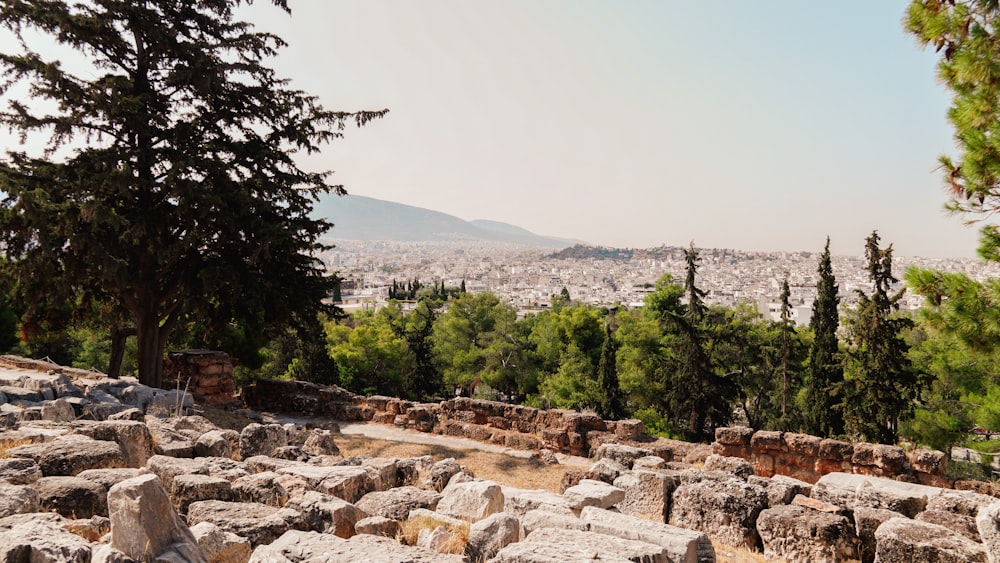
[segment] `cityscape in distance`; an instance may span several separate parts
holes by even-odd
[[[346,196],[317,205],[317,214],[331,218],[336,225],[326,240],[336,247],[321,256],[329,270],[343,277],[342,306],[347,312],[385,306],[392,282],[403,283],[414,280],[457,287],[464,282],[468,292],[490,291],[525,314],[546,309],[552,298],[566,288],[572,299],[596,306],[639,307],[658,279],[669,272],[680,283],[685,274],[684,245],[665,245],[644,249],[619,249],[591,246],[583,242],[537,235],[516,226],[492,221],[467,221],[442,213],[361,196]],[[729,306],[744,302],[753,303],[764,316],[776,319],[782,280],[789,279],[793,320],[800,325],[808,324],[816,291],[818,261],[825,241],[819,240],[814,250],[766,252],[724,248],[700,248],[699,287],[707,291],[706,302]],[[914,256],[894,256],[893,273],[899,279],[911,265],[966,274],[978,280],[1000,275],[999,265],[968,258],[926,258]],[[862,240],[857,255],[832,255],[833,270],[840,287],[841,305],[849,308],[856,300],[857,290],[870,291]],[[900,303],[902,309],[917,309],[924,298],[907,292]]]

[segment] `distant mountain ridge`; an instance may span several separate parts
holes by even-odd
[[[313,216],[329,219],[336,226],[326,235],[332,239],[357,240],[387,240],[417,242],[450,241],[494,241],[557,249],[570,246],[578,241],[542,236],[511,224],[488,220],[467,221],[451,215],[418,207],[362,196],[349,194],[341,197],[331,195],[323,197],[314,207]]]

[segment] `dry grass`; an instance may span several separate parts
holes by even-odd
[[[234,430],[238,432],[254,421],[246,417],[229,410],[209,405],[197,404],[196,408],[204,412],[203,416],[220,428]]]
[[[343,455],[350,456],[396,458],[408,458],[431,455],[436,461],[447,458],[455,458],[458,463],[472,471],[476,477],[523,489],[542,489],[558,493],[566,467],[559,465],[546,465],[538,459],[524,459],[504,454],[470,449],[453,448],[439,445],[431,445],[384,440],[351,434],[337,436],[336,441]]]
[[[34,443],[34,441],[28,438],[23,438],[21,439],[0,439],[0,459],[11,457],[8,452],[14,448]]]
[[[402,522],[400,541],[408,545],[416,545],[420,532],[425,529],[432,530],[443,524],[439,521],[426,516],[417,516]],[[449,539],[438,551],[448,554],[463,554],[468,541],[469,529],[469,524],[465,523],[461,526],[454,526],[444,525],[450,535]]]
[[[717,542],[713,541],[713,546],[715,547],[717,563],[788,563],[783,559],[766,559],[762,553],[743,548],[736,548],[724,545]]]

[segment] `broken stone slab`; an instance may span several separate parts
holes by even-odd
[[[462,471],[462,468],[454,458],[447,458],[433,464],[428,471],[426,475],[421,478],[420,485],[423,488],[430,489],[440,493],[443,490],[454,475]]]
[[[670,560],[663,547],[641,541],[624,539],[597,533],[572,530],[558,530],[550,528],[542,528],[527,536],[523,541],[510,544],[500,550],[490,562],[495,563],[540,563],[578,561],[595,561],[647,563],[668,563]]]
[[[678,563],[714,563],[716,558],[713,544],[707,535],[703,532],[645,520],[592,507],[586,507],[581,513],[581,520],[586,523],[591,531],[620,538],[637,540],[661,546],[671,561]]]
[[[297,511],[302,515],[309,530],[332,534],[345,539],[352,537],[356,533],[355,526],[358,521],[367,517],[366,512],[354,505],[342,499],[314,491],[309,491],[303,495],[290,499],[284,507]]]
[[[246,563],[251,555],[252,549],[249,541],[235,534],[228,532],[209,522],[202,522],[189,529],[210,563]]]
[[[281,475],[274,472],[269,471],[238,478],[231,483],[234,500],[238,502],[253,502],[281,508],[288,500],[290,495],[286,488],[281,484]]]
[[[44,511],[51,511],[56,512],[66,517],[79,518],[88,518],[95,515],[108,516],[106,489],[97,483],[77,477],[63,476],[53,476],[40,479],[31,486],[38,492],[39,507]]]
[[[544,490],[523,489],[501,485],[501,490],[505,498],[504,511],[517,516],[522,516],[528,512],[543,507],[548,507],[558,510],[569,510],[569,505],[564,496]]]
[[[885,509],[879,509],[864,507],[857,507],[853,514],[856,532],[861,545],[861,562],[866,563],[871,563],[875,560],[876,548],[875,532],[881,524],[893,518],[906,518],[900,513]]]
[[[381,516],[370,516],[355,523],[355,532],[358,534],[367,534],[391,538],[395,538],[401,534],[401,529],[399,521]]]
[[[622,474],[630,470],[623,464],[611,458],[604,458],[596,461],[583,475],[581,480],[585,479],[601,481],[610,485]],[[579,483],[578,481],[564,488],[563,493],[567,489]]]
[[[959,514],[943,510],[928,509],[918,514],[915,519],[920,521],[943,526],[952,530],[977,543],[981,541],[980,534],[974,517]]]
[[[625,499],[625,492],[619,488],[600,481],[585,479],[578,484],[566,490],[563,495],[571,509],[580,510],[588,506],[596,506],[600,508],[609,508]]]
[[[234,481],[237,479],[251,475],[250,471],[246,464],[227,457],[202,457],[197,459],[204,461],[208,466],[210,475],[223,478],[230,481]]]
[[[989,506],[997,501],[997,497],[965,490],[943,490],[941,494],[933,497],[928,500],[926,510],[942,510],[967,516],[976,517],[981,509]]]
[[[125,459],[118,443],[92,439],[85,436],[73,434],[64,436],[44,445],[39,454],[38,463],[44,476],[72,476],[88,469],[99,469],[124,467]]]
[[[750,476],[749,482],[763,486],[767,492],[768,496],[768,502],[770,507],[786,504],[790,504],[796,496],[801,495],[809,498],[812,488],[812,484],[795,478],[783,475],[774,475],[773,477],[767,478],[756,477]]]
[[[92,545],[82,538],[66,530],[60,525],[42,521],[31,521],[19,524],[0,532],[0,561],[11,562],[90,562],[92,555]]]
[[[33,487],[26,485],[18,485],[0,481],[0,518],[6,517],[15,514],[33,513],[39,511],[39,494]]]
[[[652,450],[619,444],[609,443],[600,445],[595,455],[595,462],[604,459],[610,459],[615,461],[622,465],[627,469],[631,469],[635,461],[640,458],[654,455]]]
[[[76,418],[76,414],[72,404],[64,398],[60,398],[49,401],[44,401],[38,405],[40,409],[41,420],[59,422],[73,422]]]
[[[874,508],[883,508],[899,512],[911,518],[925,509],[929,499],[941,494],[943,490],[939,488],[870,476],[835,472],[823,475],[814,486],[810,496],[853,510],[859,506]]]
[[[43,476],[41,469],[33,459],[27,458],[0,458],[0,480],[4,480],[11,484],[18,485],[30,484],[39,479]]]
[[[683,484],[676,489],[673,496],[669,523],[674,526],[703,531],[711,537],[729,546],[755,549],[759,547],[760,542],[755,523],[759,513],[767,507],[767,494],[764,489],[733,477],[724,481],[706,480],[695,483]]]
[[[729,457],[713,454],[707,457],[703,468],[708,471],[721,471],[732,474],[740,478],[745,479],[754,474],[753,466],[745,459],[734,457]]]
[[[615,480],[613,485],[624,491],[624,498],[616,505],[621,513],[641,518],[665,523],[669,515],[670,502],[671,496],[678,484],[677,480],[672,476],[662,472],[639,469],[624,473]]]
[[[632,470],[644,469],[663,469],[666,463],[663,458],[655,455],[650,456],[646,456],[636,459],[633,463]]]
[[[397,464],[398,459],[388,458],[366,458],[361,461],[361,466],[374,468],[374,486],[376,491],[385,491],[403,485],[400,482],[401,476]]]
[[[484,561],[491,558],[504,547],[520,540],[520,524],[517,518],[512,515],[502,512],[498,512],[470,525],[465,551],[465,555],[473,561]]]
[[[764,547],[764,557],[769,560],[806,561],[820,563],[833,563],[860,559],[860,542],[856,534],[853,523],[845,516],[818,511],[795,505],[783,505],[763,510],[758,517],[756,525]]]
[[[187,526],[174,510],[166,490],[155,474],[145,474],[116,484],[108,491],[107,498],[111,523],[111,546],[132,558],[141,561],[170,556],[195,563],[207,563],[207,558]]]
[[[120,447],[124,460],[124,466],[135,468],[143,467],[154,452],[153,438],[146,424],[142,422],[119,420],[108,420],[80,426],[77,431],[81,434],[97,440],[114,442]]]
[[[983,546],[945,527],[906,518],[892,518],[881,525],[875,532],[876,542],[876,560],[881,563],[987,563],[987,553]]]
[[[370,563],[465,563],[466,559],[460,555],[443,555],[430,550],[413,546],[406,546],[392,539],[373,535],[358,535],[346,540],[331,535],[308,531],[289,531],[269,545],[257,546],[248,563],[357,563],[361,562]]]
[[[252,423],[243,428],[240,434],[239,449],[240,457],[245,460],[251,457],[261,455],[270,456],[278,448],[288,446],[287,432],[283,426],[276,424],[264,424]]]
[[[233,458],[233,451],[230,440],[224,431],[220,430],[212,430],[199,436],[194,445],[194,457],[216,457]],[[227,431],[235,433],[236,431]]]
[[[201,459],[180,458],[157,454],[150,458],[146,464],[146,468],[157,476],[168,491],[173,491],[173,481],[176,476],[186,474],[209,475],[209,465],[205,460]]]
[[[440,513],[472,522],[476,522],[493,514],[503,511],[504,505],[504,496],[500,487],[496,482],[482,480],[484,481],[475,481],[451,483],[442,491],[442,496],[435,510]]]
[[[326,466],[297,465],[278,469],[276,473],[300,477],[310,484],[315,490],[341,498],[352,503],[356,502],[366,494],[374,490],[374,478],[375,470],[369,467],[359,466]]]
[[[368,514],[380,516],[403,522],[408,516],[411,510],[418,508],[434,510],[441,499],[441,494],[434,491],[410,486],[404,486],[384,491],[375,491],[368,493],[357,502],[356,506]]]
[[[301,514],[295,510],[274,507],[258,503],[241,503],[213,500],[193,502],[188,508],[187,520],[190,526],[203,522],[210,522],[225,530],[247,539],[254,546],[270,543],[289,530],[306,530],[306,523]]]
[[[160,421],[154,417],[146,417],[146,423],[147,427],[153,438],[154,444],[154,454],[159,455],[177,458],[192,458],[194,455],[194,441],[183,434],[165,425]]]
[[[189,505],[194,502],[206,500],[213,500],[230,501],[234,498],[231,483],[226,479],[209,475],[193,474],[183,474],[173,477],[171,496],[175,509],[181,514],[185,514]]]
[[[341,453],[333,438],[333,433],[327,430],[316,428],[310,433],[302,447],[304,451],[313,455],[326,455],[339,456]]]
[[[979,509],[976,519],[977,528],[988,558],[991,563],[996,563],[1000,562],[1000,501],[997,501],[985,507]]]

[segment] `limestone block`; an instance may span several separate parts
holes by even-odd
[[[588,506],[596,506],[600,508],[610,508],[625,499],[625,492],[619,488],[601,481],[584,479],[577,485],[566,490],[563,495],[566,499],[568,505],[574,510],[579,510]]]
[[[754,470],[751,463],[741,458],[733,457],[728,457],[712,454],[707,457],[705,461],[704,469],[708,471],[721,471],[730,473],[740,478],[745,479],[754,474]]]
[[[540,563],[578,561],[594,561],[622,563],[629,561],[640,561],[644,563],[666,563],[670,561],[664,548],[653,544],[576,530],[560,530],[544,528],[535,531],[520,542],[510,544],[499,551],[491,561],[495,563]]]
[[[397,467],[397,460],[388,458],[366,458],[361,461],[361,465],[365,467],[372,467],[375,471],[373,484],[376,491],[385,491],[401,485],[399,471]]]
[[[232,533],[228,532],[209,522],[202,522],[189,529],[210,563],[246,563],[250,558],[252,551],[250,542]]]
[[[0,561],[19,562],[90,562],[92,555],[92,547],[90,543],[60,526],[50,522],[27,521],[0,532]]]
[[[440,492],[443,490],[453,476],[461,471],[461,467],[454,458],[447,458],[433,464],[427,474],[422,477],[420,484],[421,488],[431,489]]]
[[[41,409],[41,420],[60,422],[72,422],[76,417],[72,404],[65,399],[60,398],[52,401],[45,401],[40,405]]]
[[[609,443],[600,446],[597,450],[595,457],[597,461],[604,459],[610,459],[617,462],[622,465],[627,469],[631,468],[635,460],[641,457],[654,455],[652,451],[647,449],[619,444]]]
[[[412,509],[421,508],[435,510],[441,498],[441,494],[436,492],[411,486],[405,486],[383,491],[375,491],[368,493],[357,502],[356,506],[367,514],[380,516],[399,521],[405,520]]]
[[[663,458],[654,455],[652,456],[646,456],[636,459],[633,464],[633,470],[644,469],[661,469],[665,467],[665,462]]]
[[[241,459],[245,460],[251,457],[261,455],[271,455],[276,448],[288,446],[286,430],[279,424],[262,424],[252,423],[243,428],[240,434],[240,440],[239,451]]]
[[[308,529],[319,532],[332,534],[346,539],[356,534],[355,526],[358,521],[369,516],[366,512],[342,499],[314,491],[309,491],[303,495],[290,499],[285,507],[299,512],[304,519]]]
[[[18,485],[29,484],[40,479],[43,475],[41,469],[33,459],[12,457],[13,458],[0,458],[0,479],[12,484]]]
[[[346,540],[331,535],[300,531],[289,531],[269,545],[258,546],[250,557],[250,563],[297,563],[301,562],[346,563],[444,563],[465,563],[465,558],[460,555],[444,555],[427,549],[414,546],[406,546],[393,539],[372,535],[358,535]]]
[[[876,548],[875,532],[881,524],[893,518],[905,518],[905,516],[897,512],[889,510],[864,507],[857,507],[853,513],[857,535],[861,544],[861,559],[863,563],[871,563],[875,560]]]
[[[920,521],[938,525],[948,528],[955,532],[960,534],[974,542],[981,542],[980,535],[975,518],[971,516],[963,515],[952,512],[941,510],[928,509],[918,514],[915,519]]]
[[[665,549],[670,561],[681,563],[710,563],[715,561],[714,547],[706,534],[700,531],[681,528],[667,524],[658,523],[588,506],[581,511],[581,519],[587,526],[590,531],[625,539],[637,540],[657,545]]]
[[[233,451],[231,441],[222,430],[214,430],[205,433],[198,437],[194,445],[194,457],[218,457],[233,458]]]
[[[375,470],[369,467],[357,466],[324,466],[298,465],[278,469],[277,473],[301,477],[318,491],[338,497],[352,503],[357,501],[366,494],[374,489],[374,478]]]
[[[249,502],[265,504],[270,506],[281,507],[288,501],[290,495],[286,488],[280,483],[280,474],[272,472],[263,472],[238,478],[231,483],[233,500],[240,502]]]
[[[924,509],[930,499],[941,494],[943,490],[939,488],[870,476],[842,473],[830,473],[825,475],[814,485],[811,496],[853,510],[857,507],[884,508],[897,511],[911,518]]]
[[[116,484],[109,491],[107,497],[111,522],[111,546],[136,560],[151,560],[170,552],[184,560],[200,563],[207,563],[207,559],[187,526],[174,510],[165,489],[156,475],[146,474]]]
[[[87,425],[80,427],[78,431],[82,434],[97,440],[111,441],[117,443],[121,449],[126,467],[138,468],[144,466],[148,460],[154,453],[153,437],[146,424],[142,422],[123,420],[108,420]]]
[[[990,563],[1000,563],[1000,500],[980,509],[976,518],[976,523],[983,544]]]
[[[943,452],[935,450],[918,449],[911,452],[908,457],[911,465],[914,470],[918,472],[934,475],[944,475],[947,467],[947,457]]]
[[[204,500],[216,500],[229,501],[233,499],[231,483],[225,479],[208,475],[185,474],[174,477],[171,494],[174,506],[179,513],[184,514],[191,503]]]
[[[617,437],[623,440],[627,440],[634,441],[639,439],[645,434],[645,429],[641,420],[635,419],[618,420],[614,430]]]
[[[671,495],[679,483],[677,479],[665,473],[640,469],[624,473],[615,480],[613,485],[624,491],[624,497],[617,505],[619,512],[640,518],[665,523],[669,515]]]
[[[14,514],[33,513],[39,511],[39,493],[33,488],[26,485],[18,485],[0,481],[0,518],[6,517]]]
[[[44,476],[72,476],[88,469],[113,468],[124,466],[125,460],[121,449],[117,443],[92,439],[81,435],[66,435],[58,438],[52,442],[45,444],[40,453],[38,464]]]
[[[564,496],[543,490],[535,490],[523,489],[501,485],[501,490],[505,499],[503,511],[520,517],[532,510],[547,507],[557,510],[569,510],[568,503]]]
[[[155,455],[148,460],[146,465],[147,469],[156,475],[160,480],[167,491],[173,490],[173,481],[176,476],[184,474],[190,474],[209,475],[209,465],[202,459],[178,458],[162,455]]]
[[[188,508],[187,520],[191,526],[203,522],[210,522],[227,531],[249,540],[252,546],[271,543],[289,530],[306,530],[306,523],[301,514],[295,510],[273,507],[258,503],[241,503],[212,500],[193,502]]]
[[[703,531],[711,537],[727,545],[755,549],[759,544],[759,538],[755,524],[758,514],[767,507],[767,492],[762,488],[734,478],[723,481],[705,480],[695,483],[683,484],[676,489],[673,496],[669,523],[674,526]]]
[[[242,459],[252,473],[269,472],[274,472],[280,469],[288,467],[297,467],[305,465],[301,462],[280,459],[268,456],[261,455]]]
[[[317,428],[308,436],[303,446],[303,450],[313,455],[341,455],[339,448],[334,441],[333,435],[330,431]]]
[[[492,514],[503,511],[504,505],[504,498],[501,488],[497,483],[490,481],[469,481],[471,482],[451,483],[442,491],[442,496],[436,508],[437,512],[458,518],[476,522]]]
[[[95,515],[107,516],[108,510],[106,495],[106,490],[100,485],[91,481],[77,477],[61,476],[39,478],[32,486],[38,493],[39,508],[43,511],[53,511],[67,517],[78,518],[88,518]]]
[[[619,476],[630,469],[627,466],[611,458],[603,458],[598,460],[584,473],[583,478],[600,481],[610,484]]]
[[[391,538],[395,538],[400,535],[401,529],[399,521],[381,516],[370,516],[360,520],[355,523],[355,530],[356,534],[367,534]]]
[[[797,495],[809,496],[813,486],[809,483],[792,477],[781,475],[776,475],[766,480],[765,484],[763,485],[768,494],[768,505],[772,507],[784,504],[790,504]]]
[[[251,475],[249,468],[246,464],[228,457],[204,457],[199,459],[208,466],[210,475],[223,478],[230,481],[234,481],[239,478]]]
[[[161,423],[150,420],[154,417],[147,417],[147,426],[152,436],[154,445],[154,454],[178,458],[190,458],[194,456],[194,440],[178,431]]]
[[[968,516],[976,517],[981,509],[985,508],[997,501],[997,498],[990,495],[983,494],[965,490],[945,490],[940,494],[929,499],[926,508],[928,510],[942,510]]]
[[[985,563],[987,559],[986,551],[981,544],[976,543],[945,527],[906,518],[892,518],[881,525],[875,532],[876,544],[876,560],[882,563]]]
[[[845,516],[817,511],[797,505],[783,505],[762,511],[758,517],[756,526],[764,547],[764,557],[769,560],[784,559],[788,561],[835,562],[860,559],[860,542],[857,536],[852,522]]]

